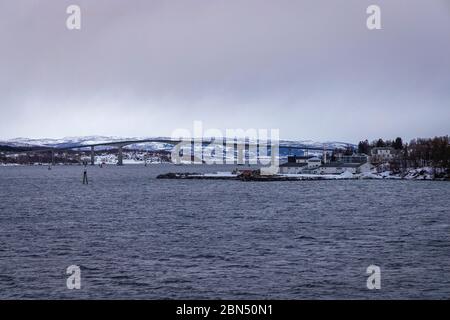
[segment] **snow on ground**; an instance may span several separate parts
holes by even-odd
[[[210,177],[236,177],[239,175],[229,172],[218,172],[214,173],[206,173],[201,176]]]
[[[348,171],[346,171],[341,174],[278,174],[281,176],[297,178],[301,178],[312,179],[316,178],[333,180],[342,179],[355,179],[359,178],[359,175],[355,175]]]
[[[422,168],[412,169],[408,171],[408,173],[402,178],[406,179],[410,179],[431,180],[433,179],[433,169],[429,167],[424,167]]]
[[[357,174],[353,174],[347,171],[339,175],[331,174],[318,175],[316,174],[280,174],[281,176],[302,178],[311,179],[317,178],[318,179],[328,179],[332,180],[337,179],[377,179],[396,180],[400,179],[413,180],[433,180],[433,169],[429,167],[423,167],[425,168],[409,169],[406,174],[395,174],[390,171],[386,171],[378,173],[376,172],[368,172]]]
[[[360,178],[365,179],[383,179],[383,176],[370,172],[366,172],[361,174],[360,173]]]
[[[123,163],[124,165],[129,164],[143,164],[146,162],[144,161],[132,159],[123,159]]]

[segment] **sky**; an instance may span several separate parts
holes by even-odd
[[[184,128],[192,130],[194,121],[202,121],[204,129],[278,129],[282,139],[357,142],[363,139],[431,137],[450,134],[450,0],[180,0],[11,0],[0,2],[0,140],[19,137],[40,138],[59,138],[67,136],[100,135],[129,137],[170,136],[174,130]],[[66,7],[74,4],[81,8],[81,30],[69,30],[66,26]],[[381,30],[368,30],[366,8],[373,3],[381,8]]]

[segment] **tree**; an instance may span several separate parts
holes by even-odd
[[[353,147],[349,146],[347,146],[343,154],[346,156],[350,156],[353,155],[354,151]]]
[[[403,142],[401,137],[397,137],[392,144],[392,147],[397,150],[402,150],[403,148]]]
[[[385,147],[386,145],[384,141],[383,142],[383,138],[382,140],[381,138],[377,140],[375,146],[378,147]]]
[[[422,139],[424,138],[413,139],[406,148],[405,157],[410,161],[411,165],[415,167],[424,166],[431,166],[436,169],[449,169],[450,155],[450,151],[449,136],[444,136],[442,137],[436,137],[432,139]]]
[[[358,144],[358,153],[370,154],[370,146],[368,141],[367,139],[364,141],[360,141]]]

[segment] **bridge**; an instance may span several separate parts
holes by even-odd
[[[194,138],[190,139],[173,139],[155,138],[153,139],[127,140],[95,143],[91,144],[84,144],[62,147],[45,148],[33,150],[33,152],[52,152],[52,164],[55,164],[54,155],[57,152],[78,149],[86,149],[90,148],[90,159],[91,165],[94,165],[95,155],[95,147],[117,147],[118,152],[117,165],[123,165],[123,147],[134,144],[149,143],[159,143],[172,144],[174,147],[181,143],[187,144],[190,143],[193,151],[195,145],[207,146],[215,142],[215,139],[211,139],[207,140]],[[277,144],[278,148],[284,148],[290,150],[301,150],[305,152],[312,151],[333,152],[336,148],[312,146],[308,145],[289,145]],[[251,147],[259,148],[260,143],[253,143],[246,141],[239,141],[235,138],[232,142],[234,148],[233,153],[234,155],[239,145],[241,149],[248,149]],[[225,139],[220,139],[224,148],[232,144]],[[263,146],[270,146],[270,141]],[[202,149],[202,159],[203,157],[203,147]]]

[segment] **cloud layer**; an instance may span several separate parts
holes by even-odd
[[[0,6],[0,137],[55,137],[96,134],[134,136],[169,135],[175,128],[191,128],[193,120],[203,120],[205,128],[279,128],[282,138],[355,141],[366,138],[402,136],[406,138],[449,134],[450,101],[450,6],[447,0],[381,0],[375,1],[355,0],[335,1],[313,0],[212,0],[151,0],[104,0],[40,1],[23,0],[3,2]],[[69,4],[78,4],[82,11],[82,28],[78,31],[70,31],[65,28],[66,9]],[[381,7],[382,30],[369,31],[366,27],[366,7],[375,3]]]

